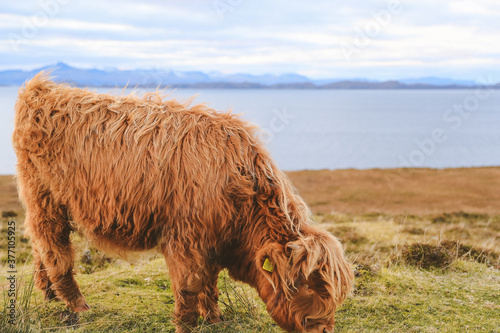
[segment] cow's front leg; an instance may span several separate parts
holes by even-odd
[[[221,313],[220,309],[218,305],[219,292],[217,286],[218,275],[220,271],[220,267],[214,266],[210,271],[210,276],[209,274],[208,279],[203,291],[198,295],[198,306],[200,315],[209,323],[217,323],[222,321],[221,317]]]
[[[169,243],[169,246],[163,246],[163,252],[171,275],[172,289],[174,293],[175,301],[175,305],[174,314],[177,333],[185,333],[190,332],[197,324],[198,319],[200,315],[199,308],[200,295],[206,290],[212,274],[199,250],[188,248],[182,246],[176,247]]]

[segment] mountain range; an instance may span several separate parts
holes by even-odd
[[[445,78],[430,77],[415,79],[404,79],[396,81],[375,81],[361,78],[357,79],[328,79],[314,80],[302,75],[294,74],[272,75],[274,74],[254,75],[241,73],[233,74],[225,74],[218,72],[207,73],[199,71],[150,70],[88,69],[76,68],[61,62],[54,65],[47,66],[29,71],[17,70],[10,70],[0,71],[0,85],[20,85],[40,71],[45,70],[51,70],[56,81],[67,82],[79,86],[108,87],[122,87],[126,86],[133,87],[153,87],[164,86],[184,88],[235,88],[314,89],[460,89],[477,87],[479,84],[473,81],[462,81]],[[493,86],[500,89],[500,83]]]

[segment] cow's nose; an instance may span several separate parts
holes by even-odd
[[[324,325],[320,326],[318,331],[324,333],[333,333],[334,331],[334,326],[332,325]]]

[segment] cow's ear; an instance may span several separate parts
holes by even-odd
[[[269,275],[275,271],[276,266],[275,257],[276,257],[275,252],[278,250],[274,244],[266,244],[261,248],[257,252],[255,263],[257,265],[257,269],[267,275]]]
[[[276,274],[279,275],[284,272],[287,266],[287,258],[286,251],[283,245],[276,243],[270,243],[264,245],[257,253],[255,263],[258,266],[257,269],[267,276],[271,276]]]
[[[279,290],[285,293],[285,297],[290,297],[291,291],[289,287],[290,283],[288,271],[289,270],[288,257],[286,254],[286,249],[284,245],[277,243],[269,243],[264,245],[261,249],[257,251],[255,262],[256,268],[267,280],[271,285],[275,292]]]

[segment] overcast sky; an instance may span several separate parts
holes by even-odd
[[[273,74],[296,73],[315,78],[346,78],[395,79],[434,76],[474,80],[481,76],[492,75],[495,82],[500,82],[500,0],[490,0],[347,1],[317,0],[292,1],[264,0],[186,0],[182,1],[154,0],[149,1],[115,0],[25,0],[21,1],[2,1],[0,8],[0,69],[31,69],[62,61],[74,66],[84,67],[134,69],[132,68],[216,71],[228,73]]]

